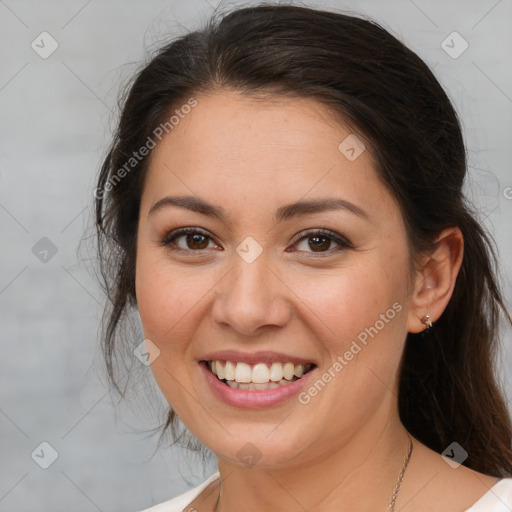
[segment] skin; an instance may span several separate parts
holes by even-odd
[[[312,100],[273,98],[258,100],[229,91],[221,90],[196,96],[198,105],[155,147],[141,197],[136,270],[136,295],[145,337],[161,350],[151,367],[159,388],[190,431],[217,455],[222,484],[221,499],[217,480],[191,504],[200,512],[246,510],[320,511],[386,511],[408,448],[409,437],[397,414],[397,372],[407,332],[420,332],[426,327],[421,320],[427,311],[434,322],[440,317],[452,294],[464,250],[461,231],[452,227],[442,232],[435,252],[424,257],[419,270],[410,280],[408,244],[401,211],[393,196],[377,177],[369,149],[350,162],[337,147],[353,130],[337,121],[326,107]],[[278,350],[317,362],[319,375],[346,352],[359,333],[376,322],[396,302],[403,307],[306,406],[294,399],[264,410],[239,409],[225,404],[213,395],[197,364],[202,355],[215,349]],[[465,510],[498,480],[461,466],[454,470],[437,454],[413,438],[414,450],[397,499],[395,511]],[[367,211],[367,220],[345,210],[325,211],[276,223],[272,214],[279,207],[299,200],[340,197]],[[148,216],[151,206],[168,195],[193,195],[226,209],[227,222],[172,205]],[[161,242],[168,233],[186,225],[206,230],[211,238],[187,241],[186,234],[173,243],[185,251],[175,252]],[[327,238],[316,251],[311,238],[294,239],[298,232],[325,228],[349,240],[347,249]],[[250,264],[240,257],[235,248],[249,235],[263,248],[259,257]],[[260,457],[255,466],[243,465],[236,453],[249,442],[256,446]]]

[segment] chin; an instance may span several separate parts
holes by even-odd
[[[246,430],[245,435],[233,436],[226,435],[225,443],[219,445],[218,438],[211,444],[207,444],[208,448],[215,453],[218,458],[226,460],[231,464],[235,464],[247,468],[274,469],[282,467],[287,467],[294,464],[304,449],[304,442],[298,441],[293,444],[292,437],[287,433],[285,439],[273,434],[269,438],[269,430],[265,429],[265,432],[255,433],[254,431],[250,432]]]

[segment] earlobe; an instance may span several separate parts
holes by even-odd
[[[453,293],[457,276],[462,263],[464,243],[462,233],[458,227],[445,228],[438,238],[434,249],[431,254],[424,257],[423,264],[418,272],[415,287],[412,296],[408,322],[408,332],[415,333],[421,332],[432,328],[432,324],[437,321],[445,309]]]

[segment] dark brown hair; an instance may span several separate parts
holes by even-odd
[[[151,155],[144,158],[114,184],[112,178],[180,104],[187,103],[187,98],[220,88],[255,96],[273,95],[312,99],[324,103],[362,136],[373,156],[379,177],[398,200],[406,225],[412,257],[412,270],[417,257],[432,249],[435,237],[446,227],[459,226],[464,238],[464,256],[452,298],[427,337],[408,333],[401,364],[398,403],[401,420],[410,433],[439,454],[455,440],[469,453],[464,465],[492,476],[512,476],[511,421],[497,377],[495,363],[498,348],[500,309],[512,324],[503,302],[497,280],[497,262],[493,239],[479,223],[462,190],[466,172],[466,154],[459,121],[449,98],[423,60],[377,23],[356,16],[295,6],[263,4],[235,10],[222,16],[213,15],[203,29],[185,35],[163,46],[145,67],[140,70],[125,93],[118,127],[98,177],[95,203],[98,250],[104,288],[108,297],[103,319],[102,345],[109,376],[115,386],[119,350],[133,350],[134,346],[119,338],[126,320],[136,310],[135,281],[136,238],[141,192]],[[170,409],[163,431],[170,427],[175,438],[178,418]]]

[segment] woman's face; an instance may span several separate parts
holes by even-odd
[[[136,293],[145,338],[161,351],[150,367],[166,399],[194,435],[221,458],[273,467],[302,463],[343,446],[352,436],[382,429],[390,417],[396,418],[396,380],[400,357],[410,321],[408,280],[409,256],[404,224],[398,205],[376,175],[368,150],[360,146],[351,131],[335,123],[326,106],[310,100],[253,100],[225,91],[196,96],[197,105],[185,114],[154,150],[142,194],[137,246]],[[203,361],[212,359],[231,360],[228,378],[242,380],[280,380],[279,370],[295,371],[296,367],[285,363],[310,363],[313,369],[294,383],[251,390],[233,389],[213,375]],[[192,209],[165,201],[152,211],[152,207],[165,197],[187,196],[197,204],[208,203],[219,216],[204,207]],[[172,234],[184,226],[200,231],[182,234],[171,240]],[[332,201],[331,208],[321,208],[321,201]]]

